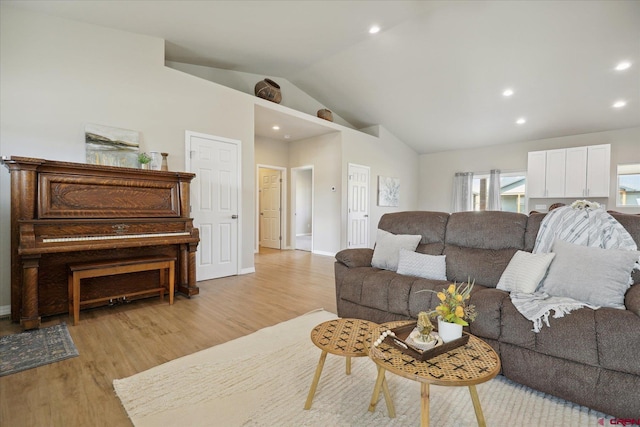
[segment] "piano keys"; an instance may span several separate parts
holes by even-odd
[[[177,290],[190,297],[198,294],[195,271],[195,255],[199,241],[199,234],[190,217],[189,187],[194,175],[189,173],[145,170],[55,161],[14,156],[1,159],[11,174],[11,318],[26,329],[39,328],[41,317],[68,312],[67,281],[67,265],[71,263],[145,256],[168,256],[177,258],[175,281]],[[89,294],[82,296],[94,298],[124,289],[129,293],[156,286],[158,278],[144,273],[92,279],[92,286],[82,286]]]

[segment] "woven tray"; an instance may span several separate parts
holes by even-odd
[[[432,358],[466,344],[469,340],[469,334],[463,331],[462,337],[447,343],[444,343],[431,349],[423,351],[406,343],[406,341],[410,334],[416,326],[415,322],[406,325],[391,329],[395,333],[395,337],[391,336],[387,336],[383,341],[393,346],[403,353],[409,355],[417,360],[424,361]]]

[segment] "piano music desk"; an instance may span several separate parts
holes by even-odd
[[[68,279],[69,314],[73,316],[73,322],[74,326],[78,324],[80,307],[82,305],[114,299],[159,292],[162,300],[168,283],[169,302],[171,306],[174,300],[175,268],[175,258],[167,257],[140,257],[115,260],[111,260],[70,264]],[[115,295],[80,301],[80,283],[82,279],[146,271],[152,271],[160,269],[160,287],[136,292]]]

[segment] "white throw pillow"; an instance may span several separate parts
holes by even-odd
[[[533,293],[547,273],[548,268],[555,256],[555,253],[544,253],[534,254],[524,251],[519,250],[514,254],[507,267],[504,271],[497,285],[497,289],[510,292],[523,293]]]
[[[630,275],[640,256],[640,252],[634,251],[611,249],[604,249],[573,244],[556,239],[551,250],[557,254],[540,289],[552,296],[568,297],[586,303],[601,307],[624,308],[624,296],[631,284]]]
[[[414,252],[422,237],[421,235],[396,235],[380,229],[378,229],[376,243],[371,263],[373,267],[394,271],[398,269],[399,251],[403,248]]]
[[[400,249],[397,273],[407,275],[436,280],[446,280],[446,256],[442,255],[438,256],[419,253],[402,248]]]

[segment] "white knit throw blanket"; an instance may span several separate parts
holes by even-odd
[[[580,245],[612,249],[637,250],[637,246],[632,237],[620,223],[603,209],[581,208],[573,208],[569,206],[565,206],[553,210],[546,215],[540,226],[533,251],[533,253],[550,253],[555,238],[561,240]],[[574,310],[584,307],[594,309],[598,307],[569,298],[551,296],[538,290],[532,294],[518,293],[510,293],[511,301],[519,312],[529,320],[533,321],[533,331],[537,333],[541,330],[543,323],[550,327],[548,319],[552,309],[554,313],[553,318],[560,318]]]

